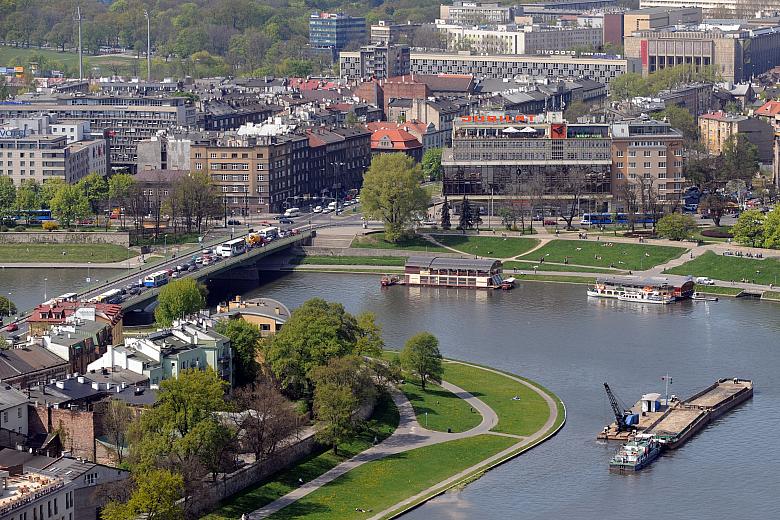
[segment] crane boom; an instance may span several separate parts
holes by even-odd
[[[622,409],[616,397],[611,390],[608,383],[604,382],[604,387],[614,414],[618,431],[624,431],[628,429],[628,425],[626,423],[626,418],[627,412]]]

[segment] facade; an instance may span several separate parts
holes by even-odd
[[[711,15],[723,16],[724,13],[729,17],[744,17],[749,18],[756,17],[757,13],[762,12],[775,12],[780,11],[780,3],[776,0],[751,0],[744,2],[736,2],[732,0],[640,0],[640,6],[642,9],[647,8],[681,8],[693,6],[701,8],[705,15],[713,16]]]
[[[546,198],[566,195],[566,187],[574,174],[585,179],[583,206],[605,204],[610,197],[611,139],[609,126],[601,124],[567,124],[559,113],[550,113],[545,116],[505,115],[474,115],[455,121],[451,148],[443,150],[442,164],[444,168],[443,194],[454,198],[465,196],[482,202],[492,199],[505,204],[522,204],[529,199],[532,185],[536,185],[537,197]]]
[[[74,520],[74,491],[64,480],[39,471],[26,471],[22,469],[17,469],[12,471],[0,471],[3,493],[0,497],[0,519],[7,520],[18,519],[61,520],[65,519]]]
[[[408,44],[411,40],[415,31],[421,27],[421,24],[409,22],[405,24],[395,24],[381,20],[377,24],[371,25],[370,32],[370,42],[373,44]]]
[[[27,398],[24,393],[11,387],[0,387],[0,430],[8,430],[26,436],[28,433],[28,409]]]
[[[277,333],[290,317],[290,312],[287,306],[277,300],[266,298],[257,298],[246,300],[237,295],[234,300],[218,305],[217,312],[214,318],[242,319],[259,327],[264,338]]]
[[[568,56],[554,56],[480,55],[464,53],[411,53],[411,72],[415,74],[468,74],[484,78],[503,78],[515,76],[523,76],[554,79],[575,79],[583,77],[607,84],[613,79],[628,71],[628,62],[624,59],[594,58],[576,58]]]
[[[324,12],[311,14],[309,20],[309,42],[312,47],[319,48],[330,48],[336,51],[342,50],[351,42],[363,43],[366,38],[366,19],[362,17],[355,17],[342,13],[329,13]]]
[[[616,212],[626,212],[626,203],[622,195],[626,182],[645,189],[645,194],[651,194],[661,207],[681,204],[685,183],[683,175],[685,158],[683,136],[668,123],[647,119],[615,122],[612,126],[612,176],[611,183]]]
[[[655,7],[629,11],[623,14],[623,25],[625,33],[629,34],[635,31],[649,30],[658,29],[674,25],[686,25],[690,24],[701,23],[702,19],[702,9],[699,7]]]
[[[404,106],[392,106],[388,108],[387,117],[388,121],[398,121],[404,124],[418,122],[423,124],[424,130],[424,139],[417,138],[423,143],[425,149],[432,148],[439,148],[451,145],[453,122],[460,117],[470,115],[472,108],[472,101],[463,98],[445,99],[429,99],[416,97],[405,101]]]
[[[513,25],[498,26],[494,28],[468,27],[452,24],[440,24],[435,25],[437,30],[445,35],[448,50],[469,49],[480,54],[544,54],[549,52],[571,50],[578,47],[600,48],[603,44],[603,32],[601,28],[593,27],[578,27],[530,25],[517,27]]]
[[[304,132],[308,140],[307,168],[308,185],[300,187],[296,196],[300,199],[314,196],[342,198],[349,189],[357,188],[361,186],[364,173],[370,164],[371,152],[371,133],[360,126],[335,128],[311,127]]]
[[[404,283],[409,285],[435,286],[469,288],[495,288],[501,286],[502,280],[502,262],[494,259],[478,259],[431,257],[418,257],[412,256],[407,259],[404,270]]]
[[[108,346],[114,344],[111,335],[111,328],[108,324],[95,321],[88,321],[77,319],[55,327],[41,338],[43,346],[52,353],[68,361],[69,365],[69,373],[85,373],[89,364],[99,358],[106,350]]]
[[[65,377],[69,370],[69,363],[64,359],[50,352],[40,345],[20,345],[3,352],[3,363],[0,363],[0,381],[4,385],[9,385],[19,388],[23,388],[53,379]]]
[[[379,128],[372,133],[371,140],[371,151],[376,154],[383,153],[404,153],[418,162],[422,161],[423,153],[423,145],[404,125],[397,128]]]
[[[488,3],[469,1],[463,1],[455,0],[452,5],[440,5],[440,18],[448,23],[466,26],[488,24],[505,24],[514,22],[515,8],[501,5],[498,3]]]
[[[156,136],[137,142],[137,171],[148,170],[188,170],[191,166],[191,159],[190,148],[195,137],[187,134],[178,135],[161,130]]]
[[[353,79],[383,79],[395,76],[401,76],[410,72],[410,51],[408,46],[404,45],[382,44],[374,44],[361,47],[359,51],[347,52],[340,52],[339,57],[340,74],[342,78]]]
[[[624,41],[626,57],[637,60],[641,67],[641,72],[645,75],[667,67],[684,64],[699,67],[713,66],[723,80],[732,83],[744,82],[769,70],[780,63],[780,27],[759,27],[753,28],[734,20],[732,24],[715,26],[703,24],[699,25],[671,27],[653,30],[627,31]]]
[[[773,158],[774,133],[770,124],[758,118],[750,118],[746,116],[729,114],[721,111],[705,114],[699,117],[699,128],[700,140],[709,154],[718,155],[722,153],[728,139],[732,136],[742,135],[758,148],[759,160],[765,164],[770,164]]]

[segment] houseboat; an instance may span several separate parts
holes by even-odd
[[[626,301],[651,304],[667,304],[678,300],[693,297],[694,281],[688,280],[676,286],[664,278],[611,277],[598,279],[594,285],[587,288],[588,296],[603,298],[611,298]]]
[[[496,289],[504,287],[504,280],[502,274],[502,265],[499,260],[438,257],[413,257],[408,258],[405,267],[403,283],[409,285]]]

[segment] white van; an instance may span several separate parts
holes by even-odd
[[[333,201],[328,204],[328,209],[332,210],[330,211],[335,211],[337,208],[337,202],[335,201]]]
[[[284,216],[289,218],[292,217],[296,217],[300,216],[300,208],[294,207],[293,208],[289,208],[285,211]]]

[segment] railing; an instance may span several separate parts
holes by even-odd
[[[4,506],[0,507],[0,516],[2,516],[9,513],[15,509],[33,502],[46,495],[64,486],[62,480],[54,483],[45,485],[26,496],[18,498],[11,503]]]

